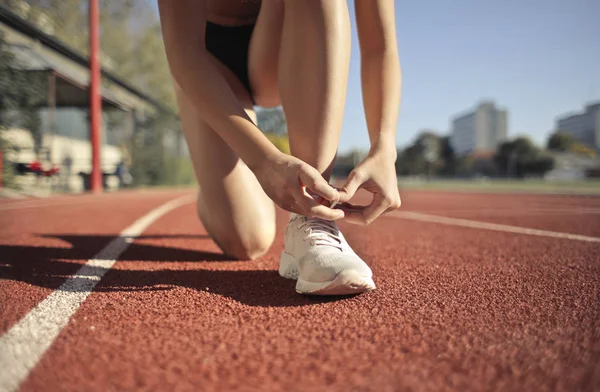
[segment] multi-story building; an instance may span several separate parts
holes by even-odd
[[[482,102],[472,111],[459,116],[453,119],[452,124],[451,139],[451,144],[456,154],[461,155],[477,152],[490,151],[495,150],[499,144],[505,140],[507,136],[507,111],[497,108],[493,102]]]
[[[592,104],[587,105],[583,113],[570,114],[557,118],[556,125],[557,131],[563,132],[572,136],[575,140],[592,148],[600,149],[600,101]]]

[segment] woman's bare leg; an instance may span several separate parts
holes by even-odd
[[[287,0],[285,4],[279,70],[280,95],[288,124],[288,129],[292,154],[310,164],[323,173],[326,179],[329,177],[338,146],[341,131],[348,79],[350,56],[350,24],[346,0],[313,0],[309,1]]]
[[[286,116],[292,154],[318,169],[325,178],[329,177],[339,142],[347,87],[350,55],[350,26],[346,0],[285,0],[280,14],[283,18],[279,51],[278,74],[279,96]],[[279,272],[282,277],[297,279],[296,290],[301,293],[326,295],[358,293],[375,288],[370,267],[353,252],[342,252],[337,243],[348,246],[338,233],[335,223],[316,222],[305,217],[292,216],[286,230]],[[275,15],[276,4],[281,5],[281,0],[263,0],[258,23],[266,23],[270,20],[261,15]],[[307,234],[331,238],[331,243],[315,243],[304,240]],[[275,33],[278,25],[274,19],[271,24],[262,26],[264,32],[269,25]],[[253,80],[270,81],[260,75]],[[273,91],[269,88],[259,88],[261,92]],[[332,253],[332,245],[341,251]],[[262,59],[274,58],[271,54]],[[270,7],[268,14],[264,7]]]
[[[286,116],[292,155],[317,168],[328,179],[339,143],[347,86],[350,56],[350,24],[346,0],[263,0],[252,41],[249,62],[250,77],[258,104],[268,106],[277,105],[280,98]]]
[[[198,204],[198,214],[208,232],[224,253],[240,259],[253,259],[265,253],[272,244],[275,233],[275,211],[273,202],[266,195],[253,174],[220,137],[202,121],[191,103],[179,88],[176,88],[182,126],[187,141],[199,187]],[[222,71],[229,81],[232,88],[245,107],[250,117],[256,121],[249,95],[234,76],[222,66]]]

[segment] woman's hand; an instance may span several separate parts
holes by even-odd
[[[343,209],[346,215],[346,220],[352,223],[367,225],[371,223],[382,214],[396,209],[400,207],[401,203],[398,187],[395,165],[396,152],[377,151],[371,153],[351,172],[345,185],[340,191],[340,208]],[[357,191],[362,188],[374,194],[371,204],[366,206],[354,205],[348,203]]]
[[[323,204],[323,201],[318,202],[316,199],[327,200],[329,205],[333,205],[337,203],[340,197],[339,192],[324,179],[317,169],[294,157],[283,153],[279,153],[273,157],[265,158],[253,171],[266,194],[279,206],[285,210],[297,213],[305,216],[333,220],[344,218],[344,211],[337,209],[333,209]]]

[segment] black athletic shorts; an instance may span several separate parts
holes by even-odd
[[[234,73],[252,96],[252,92],[249,79],[248,70],[248,57],[250,41],[254,27],[254,25],[232,26],[224,26],[206,21],[206,25],[205,42],[207,50],[218,59]]]

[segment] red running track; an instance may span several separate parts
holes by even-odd
[[[591,391],[600,389],[600,198],[585,197],[405,191],[402,211],[586,236],[588,241],[411,220],[391,215],[366,228],[340,224],[350,243],[372,266],[378,290],[354,297],[316,298],[296,295],[293,282],[280,278],[276,272],[286,214],[278,212],[279,239],[267,255],[255,261],[231,261],[222,256],[197,219],[191,202],[160,217],[137,238],[103,277],[20,386],[22,390],[100,391],[161,390],[220,391],[236,390],[421,391],[460,390]],[[0,203],[0,334],[7,332],[126,227],[152,209],[186,192],[127,193]]]

